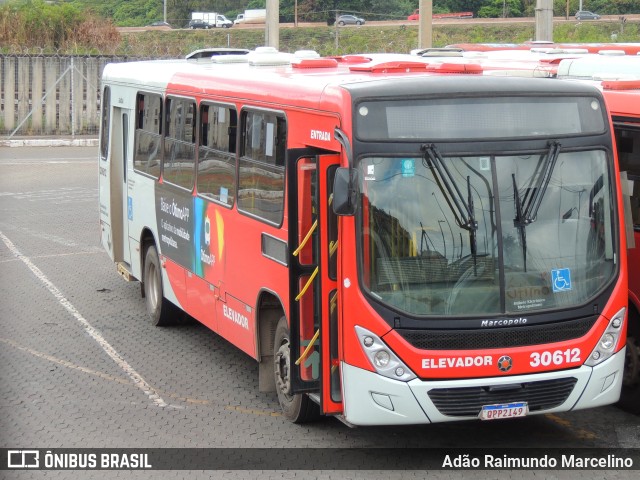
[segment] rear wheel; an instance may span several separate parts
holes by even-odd
[[[294,423],[300,424],[316,420],[320,417],[319,406],[315,403],[305,394],[291,394],[291,367],[292,361],[291,357],[290,340],[288,325],[285,317],[281,317],[276,328],[274,347],[274,370],[276,389],[279,401],[285,417]]]
[[[155,246],[153,244],[147,248],[145,256],[143,283],[147,312],[154,326],[166,326],[176,323],[178,316],[178,309],[164,297],[163,293],[161,269],[158,254]]]

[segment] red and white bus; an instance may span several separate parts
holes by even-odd
[[[276,391],[285,416],[295,422],[309,421],[320,414],[335,415],[350,425],[389,425],[431,423],[479,418],[484,420],[590,408],[615,402],[619,399],[625,353],[627,278],[622,195],[611,126],[601,92],[585,84],[532,79],[483,76],[464,65],[432,68],[422,59],[387,54],[313,59],[260,50],[244,55],[214,55],[211,60],[175,60],[110,64],[104,69],[99,171],[102,243],[124,278],[140,281],[151,320],[156,325],[169,324],[184,310],[258,361],[260,390]]]

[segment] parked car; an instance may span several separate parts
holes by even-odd
[[[365,19],[357,17],[353,15],[340,15],[337,19],[337,24],[341,26],[348,25],[361,25],[365,23]]]
[[[193,19],[191,20],[190,20],[187,26],[188,28],[193,29],[208,29],[210,28],[210,24],[201,19]]]
[[[162,21],[157,21],[147,25],[150,27],[155,27],[168,29],[172,28],[170,24],[166,22]]]
[[[588,11],[577,11],[575,15],[576,20],[596,20],[601,18],[602,17],[598,14]]]

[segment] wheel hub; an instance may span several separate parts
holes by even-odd
[[[277,389],[282,393],[288,396],[290,391],[290,373],[289,369],[290,361],[290,350],[288,342],[284,342],[280,347],[277,352],[274,359],[275,361],[275,376]]]

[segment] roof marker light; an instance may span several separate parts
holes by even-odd
[[[302,69],[317,68],[338,68],[338,63],[335,59],[329,58],[305,58],[298,60],[294,59],[291,64],[292,68]]]
[[[444,63],[439,63],[435,64],[429,64],[426,69],[430,72],[437,73],[450,73],[473,74],[482,74],[484,68],[479,64],[466,64]]]
[[[333,56],[327,57],[334,59],[340,63],[355,64],[367,63],[371,61],[371,58],[360,55],[345,55],[341,56]]]
[[[370,65],[355,65],[350,67],[350,70],[354,72],[387,73],[395,73],[424,72],[428,64],[423,62],[401,61],[393,61],[391,62],[387,62]]]
[[[640,90],[640,78],[635,79],[621,80],[606,80],[602,82],[602,88],[605,90]]]

